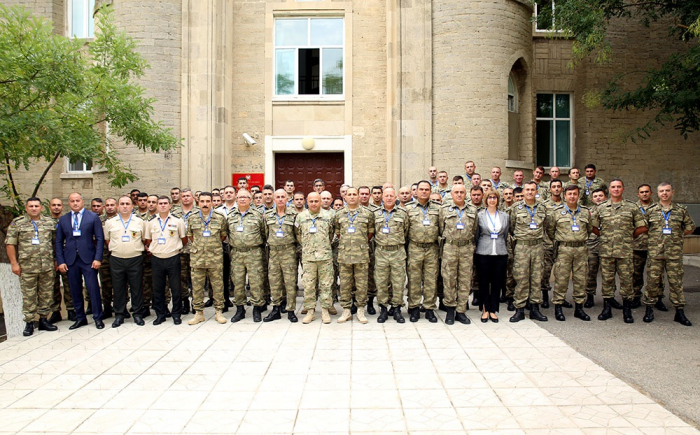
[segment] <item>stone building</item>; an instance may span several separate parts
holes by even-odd
[[[486,176],[493,165],[502,167],[506,181],[517,168],[529,174],[535,164],[582,167],[595,162],[602,178],[622,177],[629,186],[666,180],[675,184],[679,201],[700,203],[700,180],[695,169],[700,162],[700,148],[670,128],[658,131],[650,140],[637,144],[622,139],[631,128],[641,125],[646,114],[610,112],[583,104],[587,90],[599,88],[613,75],[656,65],[675,49],[662,26],[643,27],[631,22],[620,22],[610,31],[616,62],[602,66],[587,61],[570,70],[571,40],[548,38],[551,23],[533,22],[533,4],[523,0],[284,0],[1,0],[5,4],[23,4],[38,14],[53,19],[57,33],[90,38],[92,11],[106,3],[113,4],[118,25],[134,38],[151,67],[141,82],[158,102],[155,115],[184,140],[185,147],[166,154],[146,154],[126,146],[118,150],[141,178],[124,190],[136,187],[149,192],[165,192],[174,185],[202,189],[229,184],[234,174],[264,174],[265,182],[280,185],[290,177],[308,191],[313,178],[322,177],[336,186],[342,182],[358,185],[380,184],[388,179],[398,186],[424,178],[430,165],[461,175],[465,160],[476,160],[478,172]],[[40,195],[65,197],[75,189],[89,197],[115,195],[104,172],[80,162],[66,162],[52,170]],[[37,175],[32,171],[17,175],[24,192]]]

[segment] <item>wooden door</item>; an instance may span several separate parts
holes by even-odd
[[[318,178],[322,179],[326,184],[326,190],[330,191],[334,197],[338,196],[340,187],[344,182],[344,154],[340,152],[329,152],[325,153],[275,153],[275,172],[276,188],[283,188],[287,179],[295,180],[295,191],[302,191],[306,195],[313,190],[313,181]]]

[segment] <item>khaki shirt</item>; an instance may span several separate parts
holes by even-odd
[[[439,229],[440,233],[448,242],[463,241],[474,241],[478,227],[477,209],[466,203],[460,208],[452,204],[442,206],[439,211]],[[460,224],[460,230],[456,227]],[[460,217],[460,211],[463,215]]]
[[[625,200],[615,204],[610,199],[597,206],[596,210],[600,225],[600,249],[599,254],[601,257],[624,258],[631,258],[632,254],[633,233],[637,228],[644,227],[646,224],[644,216],[633,202]]]
[[[547,222],[547,207],[543,201],[536,201],[532,206],[528,206],[524,200],[513,205],[509,210],[510,220],[509,228],[512,235],[516,241],[530,241],[543,240],[544,235]],[[534,228],[530,227],[534,222]]]
[[[121,215],[117,214],[117,216],[110,218],[105,222],[104,229],[105,241],[109,242],[109,249],[112,256],[120,258],[132,258],[143,254],[144,249],[144,236],[145,222],[137,215],[133,214],[126,221],[122,221]],[[124,240],[123,237],[128,237],[128,240]]]
[[[358,206],[353,212],[346,206],[336,212],[335,216],[334,227],[335,234],[339,241],[338,252],[338,262],[345,264],[354,264],[369,263],[370,259],[369,254],[369,238],[373,235],[375,230],[374,223],[374,215],[366,208]]]
[[[186,237],[186,233],[184,221],[170,214],[163,222],[159,216],[148,222],[145,227],[145,240],[151,240],[149,250],[153,256],[163,259],[172,257],[179,254],[183,246],[182,239]],[[164,239],[164,243],[159,239]]]
[[[185,226],[185,230],[187,230],[188,221],[190,216],[199,214],[199,207],[195,206],[187,213],[183,213],[181,205],[178,205],[178,208],[172,207],[170,213],[174,216],[183,220]],[[188,242],[181,251],[182,254],[189,254],[192,244]]]
[[[638,251],[648,251],[648,233],[643,233],[636,237],[633,242],[632,245],[633,250]],[[640,213],[644,216],[645,220],[649,209],[656,205],[656,203],[652,201],[649,205],[643,206],[640,201],[636,201],[635,205],[640,211]]]
[[[439,229],[439,214],[440,206],[429,201],[424,208],[417,202],[412,206],[408,208],[409,228],[409,232],[408,236],[410,241],[417,243],[433,243],[438,241]],[[424,225],[423,221],[427,219],[429,221],[429,225]]]
[[[193,213],[191,213],[187,221],[187,235],[192,241],[186,246],[190,246],[190,263],[192,268],[208,268],[217,269],[223,267],[223,256],[222,237],[228,236],[228,227],[226,219],[219,213],[211,210],[211,218],[205,226],[205,222],[210,216],[200,216],[200,209]],[[203,231],[209,231],[210,235],[206,238]]]
[[[53,271],[55,254],[54,243],[54,238],[57,225],[52,218],[41,215],[38,221],[33,222],[27,214],[14,219],[8,227],[5,242],[6,245],[13,245],[17,246],[17,260],[21,268],[37,272],[42,271]],[[31,242],[36,238],[39,241],[37,245]]]
[[[286,207],[283,217],[279,217],[275,209],[269,210],[264,215],[265,224],[267,227],[267,244],[270,246],[283,246],[292,244],[296,242],[296,238],[294,228],[294,224],[297,214],[292,207]],[[279,230],[282,233],[278,234]]]
[[[236,208],[229,213],[227,219],[229,242],[232,249],[245,249],[263,245],[267,237],[267,227],[264,222],[263,215],[256,209],[251,207],[243,214]]]
[[[659,202],[655,206],[650,207],[646,216],[647,226],[649,230],[648,237],[648,252],[649,258],[660,259],[679,260],[683,258],[683,251],[684,231],[695,231],[695,225],[685,206],[672,202],[669,208],[663,208]],[[668,215],[668,226],[671,230],[671,234],[663,234],[663,230],[666,225],[664,213]]]
[[[384,208],[374,211],[374,231],[375,229],[374,241],[376,245],[386,246],[405,245],[408,236],[409,226],[409,222],[407,212],[402,208],[395,208],[390,212]],[[385,227],[389,227],[389,233],[385,232]]]
[[[302,251],[302,261],[321,261],[332,260],[332,250],[331,243],[334,233],[334,219],[332,214],[325,210],[321,209],[317,214],[313,214],[307,209],[298,215],[295,221],[295,233],[297,240],[301,243]],[[309,231],[313,226],[316,231],[314,232]]]
[[[553,209],[552,214],[547,222],[547,233],[550,239],[559,242],[586,242],[594,226],[597,226],[597,222],[595,222],[594,217],[589,208],[580,205],[576,210],[567,211],[566,205],[563,204]],[[574,216],[576,224],[580,227],[578,231],[573,231],[572,227],[574,224]]]

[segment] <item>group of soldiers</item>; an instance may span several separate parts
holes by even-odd
[[[586,165],[583,178],[577,168],[570,169],[565,183],[557,167],[549,168],[549,181],[544,181],[545,169],[537,166],[528,182],[523,171],[515,171],[512,184],[501,180],[501,168],[493,167],[489,180],[480,176],[473,161],[465,162],[465,174],[454,176],[449,186],[447,172],[429,168],[427,179],[396,190],[390,183],[371,187],[341,186],[338,198],[326,189],[322,179],[315,180],[313,193],[296,192],[294,180],[287,180],[282,189],[249,187],[245,177],[237,185],[202,193],[172,187],[169,196],[149,195],[136,189],[120,198],[94,198],[85,212],[98,214],[104,230],[93,240],[102,254],[94,266],[99,269],[100,291],[90,297],[99,297],[97,325],[114,314],[113,327],[119,327],[128,317],[141,326],[153,307],[156,326],[171,318],[176,325],[192,310],[191,326],[205,321],[204,307],[214,306],[216,322],[227,323],[223,313],[235,305],[234,323],[245,318],[247,305],[251,305],[254,322],[279,320],[285,312],[289,321],[295,322],[298,270],[302,270],[304,324],[314,321],[320,299],[322,323],[330,323],[336,300],[342,308],[338,324],[354,319],[367,324],[367,314],[376,314],[375,298],[379,309],[377,322],[384,323],[391,317],[398,323],[406,322],[401,312],[405,298],[410,322],[417,322],[423,313],[428,322],[437,322],[436,309],[444,310],[446,324],[468,323],[469,296],[473,293],[472,305],[477,305],[477,271],[473,266],[479,213],[486,209],[483,199],[496,190],[501,198],[499,209],[510,216],[508,277],[504,289],[495,289],[513,313],[510,322],[523,320],[527,309],[532,320],[547,321],[540,308],[549,308],[552,271],[555,285],[551,299],[556,320],[565,321],[564,308],[574,308],[574,317],[591,320],[584,310],[593,306],[600,268],[604,306],[598,320],[611,319],[613,309],[622,309],[624,322],[633,323],[632,309],[645,304],[644,322],[654,321],[654,309],[668,311],[662,301],[665,271],[669,284],[669,298],[676,311],[674,321],[691,326],[684,313],[682,251],[683,237],[696,229],[685,207],[673,201],[673,186],[662,182],[657,188],[658,202],[653,202],[651,185],[639,185],[636,204],[623,198],[623,180],[604,181],[597,177],[595,165]],[[27,200],[26,214],[15,219],[7,230],[6,246],[13,272],[19,276],[24,299],[25,335],[32,335],[38,313],[40,330],[53,331],[61,317],[61,283],[68,316],[77,328],[88,322],[78,318],[65,271],[55,260],[55,252],[63,247],[54,235],[64,208],[60,198],[51,199],[46,217],[39,197]],[[82,212],[83,202],[79,192],[68,196],[73,213]],[[570,278],[573,282],[574,307],[565,300]],[[617,273],[622,306],[615,299]]]

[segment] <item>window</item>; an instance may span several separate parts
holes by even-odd
[[[94,22],[93,13],[95,5],[95,0],[68,0],[69,33],[68,31],[70,37],[81,38],[94,38]]]
[[[275,96],[342,96],[344,92],[343,86],[344,20],[340,18],[280,18],[275,21],[275,33],[274,37],[275,49]]]
[[[67,172],[72,173],[80,173],[91,172],[92,168],[92,162],[84,162],[78,159],[72,159],[66,158],[67,168]]]
[[[536,113],[536,123],[537,165],[571,167],[572,143],[572,121],[571,94],[561,94],[551,93],[549,94],[537,94]]]
[[[514,75],[511,73],[508,78],[508,112],[518,112],[518,92],[516,84]]]
[[[534,11],[535,15],[535,30],[538,32],[555,32],[561,30],[557,28],[555,21],[555,0],[536,0],[534,5],[535,7]]]

